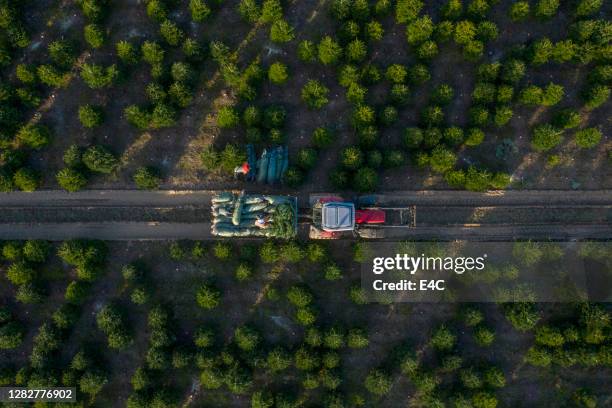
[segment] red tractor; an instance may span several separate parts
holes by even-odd
[[[313,210],[309,236],[313,239],[337,239],[349,235],[356,235],[362,238],[376,239],[385,237],[385,232],[388,228],[399,227],[410,228],[415,226],[415,207],[376,207],[375,202],[375,197],[360,197],[354,202],[345,200],[339,197],[331,196],[316,199],[312,206]]]

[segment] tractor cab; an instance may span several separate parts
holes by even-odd
[[[328,203],[324,203],[320,209],[320,225],[323,230],[332,232],[337,231],[353,231],[355,227],[355,208],[353,203],[343,202],[330,202]]]
[[[359,225],[364,224],[383,224],[385,221],[385,212],[374,209],[356,209],[353,202],[344,201],[340,198],[336,197],[326,197],[318,200],[313,206],[313,212],[312,223],[310,231],[310,237],[316,239],[336,239],[346,234],[355,232],[361,236]]]

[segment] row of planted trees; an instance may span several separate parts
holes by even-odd
[[[77,277],[70,281],[65,290],[62,303],[38,328],[34,337],[32,349],[26,364],[19,368],[12,366],[3,366],[3,384],[8,385],[15,385],[32,388],[61,386],[76,387],[79,391],[93,400],[108,380],[101,357],[87,347],[76,353],[66,367],[62,355],[66,343],[81,314],[83,304],[87,298],[92,283],[101,275],[106,256],[106,248],[102,243],[93,241],[66,241],[58,247],[57,254],[62,261],[73,269],[73,275]],[[13,242],[6,243],[3,248],[3,257],[14,262],[44,262],[47,258],[51,245],[41,241],[28,241],[23,245]],[[19,276],[21,282],[26,275],[22,274],[13,274],[10,278],[14,282]],[[38,302],[43,301],[39,293]]]

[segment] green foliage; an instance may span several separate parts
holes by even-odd
[[[418,148],[421,144],[423,140],[423,133],[420,128],[414,127],[410,127],[405,129],[403,138],[404,144],[408,149],[414,149]]]
[[[347,335],[347,343],[348,347],[353,348],[364,348],[368,346],[369,342],[367,335],[365,331],[361,329],[350,329]]]
[[[163,61],[165,52],[161,46],[157,43],[153,41],[145,41],[141,46],[141,51],[143,60],[149,64],[153,66],[161,64]]]
[[[575,135],[575,139],[576,145],[583,149],[587,149],[595,147],[601,140],[603,136],[600,130],[596,128],[592,127],[593,128],[587,128],[577,131]]]
[[[460,370],[459,377],[463,386],[469,389],[476,389],[482,387],[483,381],[480,375],[472,368],[468,368]]]
[[[16,136],[17,140],[22,144],[30,148],[36,149],[40,149],[46,146],[50,143],[51,139],[51,133],[48,128],[42,125],[31,124],[27,124],[21,127]]]
[[[198,289],[196,293],[196,301],[198,305],[204,309],[208,310],[216,308],[219,304],[221,295],[220,291],[211,285],[201,285]]]
[[[492,41],[497,39],[499,32],[496,24],[492,22],[488,21],[482,21],[477,26],[477,38],[483,42]]]
[[[474,330],[474,339],[477,344],[483,347],[487,347],[491,345],[495,339],[495,335],[494,331],[483,325],[479,325]]]
[[[204,0],[190,0],[189,5],[192,20],[195,22],[201,22],[207,19],[211,13],[210,9]]]
[[[302,171],[294,167],[289,167],[285,174],[284,179],[285,183],[290,187],[295,188],[299,186],[303,183],[304,179],[304,175]]]
[[[588,87],[584,93],[583,97],[585,101],[585,106],[588,110],[592,110],[597,108],[605,103],[609,99],[611,91],[609,86],[596,84]]]
[[[115,304],[109,304],[105,306],[97,313],[96,320],[98,326],[107,336],[109,347],[119,349],[123,349],[132,344],[133,340],[131,333],[128,330],[122,311]]]
[[[545,124],[543,125],[539,125],[535,127],[532,133],[532,138],[531,143],[534,149],[540,151],[546,151],[551,149],[559,145],[562,141],[562,131],[561,131],[549,124]]]
[[[441,84],[434,88],[432,93],[431,98],[433,102],[439,105],[445,105],[449,104],[452,100],[454,96],[454,90],[450,85],[446,84]]]
[[[16,75],[17,79],[25,84],[32,84],[36,83],[37,79],[36,71],[33,66],[28,65],[24,64],[18,64],[16,68]]]
[[[421,121],[426,125],[430,127],[436,126],[440,124],[444,121],[444,112],[441,107],[437,106],[427,106],[421,113]]]
[[[264,0],[262,6],[260,21],[264,23],[272,23],[282,18],[282,12],[283,14],[282,6],[280,0]]]
[[[319,149],[324,149],[330,146],[333,141],[333,134],[329,130],[325,128],[319,127],[314,130],[312,134],[312,142],[315,147]]]
[[[21,325],[18,322],[12,321],[7,322],[9,323],[5,323],[0,326],[0,349],[6,350],[16,348],[20,346],[23,340],[24,335],[24,331]]]
[[[333,281],[338,280],[342,278],[342,271],[338,265],[334,263],[329,263],[324,269],[324,275],[326,280]]]
[[[82,125],[87,128],[93,128],[98,126],[102,124],[103,120],[103,114],[101,108],[96,106],[88,105],[84,105],[79,107],[79,119]]]
[[[419,14],[424,5],[423,0],[399,0],[396,2],[395,15],[395,19],[398,24],[403,24],[415,20]]]
[[[280,258],[279,251],[277,247],[273,242],[267,241],[260,247],[259,254],[261,259],[263,263],[271,264],[277,262]]]
[[[494,116],[493,120],[494,124],[498,127],[502,127],[509,122],[513,115],[513,110],[508,106],[503,105],[496,107]]]
[[[574,128],[580,125],[582,119],[580,114],[578,111],[571,109],[564,109],[559,111],[554,115],[552,123],[556,127],[560,129],[567,129]]]
[[[312,41],[304,40],[299,43],[298,48],[298,57],[301,61],[310,63],[315,62],[318,56],[318,48]]]
[[[382,110],[379,115],[379,119],[382,125],[386,126],[390,126],[397,121],[398,116],[398,112],[396,108],[392,106],[385,106]]]
[[[309,80],[302,89],[301,94],[302,100],[306,103],[309,108],[314,109],[320,109],[328,103],[328,97],[329,89],[322,84],[318,81],[314,80]]]
[[[241,326],[235,330],[234,335],[234,340],[239,348],[244,351],[252,351],[256,349],[261,340],[260,334],[252,328],[248,326]]]
[[[105,38],[105,34],[100,26],[96,24],[90,24],[84,27],[84,36],[86,41],[92,48],[96,49],[101,47],[104,43]]]
[[[19,286],[15,295],[15,299],[19,302],[27,304],[41,303],[43,299],[43,295],[40,288],[31,283]]]
[[[387,374],[380,370],[376,369],[370,371],[366,377],[364,384],[365,388],[371,393],[379,396],[387,394],[390,390],[392,385],[392,380]]]
[[[133,65],[137,63],[139,57],[135,48],[133,44],[125,40],[123,40],[116,43],[116,53],[118,58],[125,64],[129,65]]]
[[[543,91],[540,87],[532,85],[527,87],[522,90],[519,96],[519,102],[527,105],[534,106],[541,104],[543,96]]]
[[[345,337],[344,333],[342,329],[338,327],[331,327],[323,336],[322,340],[325,347],[330,349],[335,350],[342,348],[345,344]]]
[[[83,162],[88,169],[92,171],[107,174],[111,173],[118,165],[118,160],[112,153],[102,146],[92,146],[85,150],[82,157]]]
[[[374,191],[378,185],[378,176],[375,170],[367,167],[361,167],[355,174],[353,178],[353,187],[356,191],[364,193]]]
[[[22,191],[31,192],[36,190],[40,184],[41,180],[40,174],[36,171],[26,167],[22,167],[14,173],[13,178],[13,182],[15,186]]]
[[[21,243],[16,241],[8,241],[3,243],[2,250],[2,257],[7,260],[11,261],[15,261],[21,258],[23,254],[23,247]]]
[[[380,41],[384,34],[384,29],[381,23],[377,21],[373,20],[366,24],[365,30],[365,34],[366,38],[370,41]]]
[[[312,302],[313,296],[309,290],[302,286],[292,286],[287,293],[287,298],[291,304],[299,308],[306,307]]]
[[[403,65],[397,64],[391,64],[387,69],[385,75],[386,79],[393,83],[397,84],[400,83],[404,83],[406,79],[407,74],[407,70]]]
[[[430,17],[428,15],[418,18],[411,22],[407,25],[406,32],[408,44],[415,46],[422,43],[430,38],[433,33],[434,29],[434,25]]]
[[[15,285],[21,285],[32,282],[36,277],[36,271],[32,268],[26,262],[22,261],[18,261],[11,264],[7,269],[6,276],[9,281]]]
[[[416,54],[419,59],[424,60],[429,60],[435,57],[438,53],[438,48],[436,42],[429,40],[431,41],[426,41],[421,44],[417,49]]]
[[[512,20],[516,22],[518,21],[522,21],[526,20],[529,16],[530,12],[530,6],[528,1],[517,1],[512,4],[510,11],[510,16]]]
[[[65,69],[69,69],[73,64],[75,60],[74,50],[69,42],[61,40],[57,40],[50,43],[48,47],[49,56],[55,65],[60,68]]]
[[[166,18],[160,25],[160,35],[169,45],[177,47],[183,40],[186,34],[172,21]]]
[[[149,190],[158,189],[161,182],[161,178],[159,176],[159,172],[155,168],[149,167],[139,167],[133,175],[133,179],[136,185],[140,189],[145,190]]]
[[[106,67],[106,68],[96,64],[88,64],[86,63],[82,65],[80,75],[83,80],[90,88],[95,89],[110,87],[116,80],[119,74],[115,64]]]
[[[484,45],[481,41],[475,40],[474,41],[470,41],[464,45],[463,54],[466,60],[474,62],[479,60],[482,56],[484,51]]]
[[[330,36],[325,36],[320,42],[317,47],[318,53],[318,58],[320,62],[324,65],[335,65],[339,60],[342,55],[342,49],[340,45]]]
[[[451,332],[451,330],[444,325],[443,325],[436,329],[431,338],[430,342],[433,347],[439,350],[449,350],[453,348],[455,344],[456,340],[456,335]]]
[[[505,82],[512,84],[518,83],[523,77],[525,75],[526,67],[524,62],[520,60],[516,59],[511,59],[503,63],[501,70],[501,79]]]
[[[269,129],[282,128],[284,124],[286,117],[286,113],[285,109],[281,106],[273,105],[268,107],[264,110],[263,125]]]
[[[352,170],[356,170],[362,165],[363,161],[363,153],[359,148],[355,146],[351,146],[346,148],[342,150],[340,160],[341,164],[348,169]]]
[[[519,331],[528,331],[534,328],[540,318],[539,314],[532,303],[526,303],[510,303],[505,305],[504,308],[505,316],[515,329]]]
[[[317,151],[312,148],[303,148],[298,151],[296,159],[297,166],[304,170],[308,170],[312,169],[315,165],[317,160]]]
[[[476,26],[471,21],[467,20],[463,20],[456,23],[455,27],[454,40],[457,44],[465,45],[475,40],[476,33]]]
[[[80,281],[73,281],[68,284],[66,289],[65,296],[66,301],[72,304],[80,304],[84,302],[88,293],[89,286],[87,283]]]
[[[167,13],[166,6],[163,0],[150,0],[147,4],[147,15],[152,19],[158,22],[164,21],[167,17]]]
[[[237,267],[237,268],[235,272],[235,276],[238,281],[245,281],[251,278],[253,273],[251,268],[248,264],[242,263]]]
[[[527,363],[535,366],[542,367],[546,367],[550,365],[552,361],[552,358],[550,354],[546,349],[535,346],[532,346],[527,352],[524,358]]]
[[[47,241],[37,240],[27,240],[23,247],[23,256],[27,261],[37,263],[41,263],[45,261],[49,253],[50,249],[49,243]]]
[[[584,388],[578,388],[572,395],[572,400],[578,407],[589,408],[595,408],[598,406],[597,401],[597,397],[590,391]],[[584,3],[585,1],[581,2]]]
[[[431,153],[430,164],[433,171],[439,173],[444,173],[452,169],[457,161],[457,157],[453,152],[446,148],[442,146],[438,146],[433,149]]]
[[[292,360],[287,351],[280,347],[276,347],[276,348],[269,352],[266,360],[268,369],[269,369],[273,372],[279,372],[284,370],[288,368],[291,364]]]
[[[548,19],[553,17],[557,12],[559,5],[559,0],[539,0],[536,5],[534,12],[535,16],[542,19]]]
[[[544,90],[542,97],[542,101],[541,102],[543,106],[552,106],[558,104],[562,99],[564,95],[564,90],[563,86],[556,84],[550,83]]]
[[[600,9],[603,4],[603,0],[579,0],[577,3],[575,12],[577,16],[581,16],[582,17],[591,15],[596,13]]]
[[[124,115],[127,121],[132,125],[140,129],[145,129],[149,127],[151,119],[151,114],[143,109],[135,105],[132,105],[125,108]]]
[[[466,326],[471,327],[475,326],[479,324],[484,320],[484,316],[482,312],[478,309],[471,307],[467,307],[462,311],[461,316],[462,319],[466,325]]]
[[[467,146],[476,146],[480,144],[481,144],[485,137],[485,135],[483,131],[477,128],[472,128],[468,130],[467,135],[465,142],[466,147]]]
[[[282,19],[278,19],[272,23],[270,30],[270,40],[277,43],[284,43],[292,41],[295,37],[294,30],[288,22]]]
[[[475,408],[496,408],[498,405],[498,400],[494,395],[486,391],[482,391],[477,393],[472,396],[472,406]]]
[[[535,331],[535,340],[536,344],[544,346],[555,347],[559,347],[563,345],[565,341],[563,334],[562,335],[561,330],[555,327],[545,325],[538,327]]]
[[[365,43],[359,39],[355,39],[346,45],[345,50],[345,58],[350,62],[360,62],[364,60],[367,55],[367,47]]]
[[[462,16],[463,10],[463,5],[461,0],[448,0],[442,7],[440,11],[443,18],[451,20],[455,20]]]
[[[219,109],[217,116],[217,125],[222,128],[232,128],[238,126],[240,120],[236,109],[230,106],[224,106]]]
[[[419,85],[424,83],[431,79],[431,75],[426,65],[420,64],[415,64],[410,70],[409,75],[410,81],[414,84]]]
[[[56,173],[56,180],[60,187],[64,189],[69,192],[75,192],[80,190],[86,186],[87,182],[87,178],[83,173],[78,170],[70,168],[65,168]]]
[[[270,67],[268,71],[268,78],[271,82],[279,85],[285,83],[289,77],[286,65],[279,62],[274,62]]]

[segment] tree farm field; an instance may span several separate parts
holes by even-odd
[[[4,376],[12,369],[18,378],[44,382],[36,368],[37,353],[54,355],[62,383],[76,381],[83,406],[145,406],[143,401],[166,406],[255,406],[269,395],[289,406],[373,406],[397,407],[477,397],[498,401],[499,406],[560,406],[586,390],[605,404],[611,372],[602,360],[606,346],[595,346],[582,334],[577,342],[551,347],[559,327],[582,329],[585,322],[607,316],[601,306],[566,304],[443,304],[363,303],[358,262],[363,246],[342,242],[327,245],[302,243],[234,245],[224,242],[127,243],[72,241],[50,246],[30,243],[5,247],[4,253],[46,253],[45,260],[35,265],[43,289],[37,301],[23,303],[25,290],[2,276],[2,298],[15,299],[12,319],[24,323],[21,343],[16,349],[0,351]],[[96,266],[93,276],[72,257],[79,249],[96,247],[101,259],[90,259]],[[528,261],[541,261],[536,244],[518,244],[515,249],[522,260],[512,266],[524,270]],[[556,352],[582,349],[584,344],[602,348],[587,349],[567,368]],[[59,349],[54,352],[54,332],[48,321],[64,327]],[[119,316],[119,326],[105,328],[103,316]],[[2,269],[6,271],[19,261],[4,261]],[[500,269],[497,279],[505,279],[507,273]],[[30,362],[34,368],[20,370]],[[545,362],[553,354],[552,366]]]
[[[513,17],[511,0],[477,6],[458,14],[441,1],[427,2],[416,17],[397,17],[395,6],[390,4],[388,12],[373,5],[365,17],[352,17],[329,2],[287,2],[280,14],[291,28],[285,36],[278,28],[273,39],[270,21],[255,21],[248,2],[228,1],[209,7],[204,17],[192,15],[188,2],[173,2],[160,6],[125,0],[106,7],[100,15],[85,15],[77,3],[44,2],[20,8],[32,40],[2,70],[14,86],[32,91],[28,100],[21,94],[21,119],[43,125],[51,135],[48,144],[32,149],[23,140],[16,145],[30,156],[19,163],[36,173],[36,181],[16,183],[26,187],[59,188],[57,173],[66,168],[79,174],[63,174],[63,183],[70,188],[134,188],[139,180],[140,188],[193,188],[214,189],[246,186],[232,179],[230,169],[244,157],[246,143],[253,143],[258,151],[280,143],[289,146],[291,168],[282,185],[293,190],[379,190],[512,188],[517,189],[605,189],[610,187],[610,103],[604,92],[610,73],[604,57],[597,57],[601,34],[589,34],[579,21],[609,21],[610,6],[606,4],[592,15],[577,16],[572,5],[563,4],[548,18],[534,16],[535,5],[528,17]],[[538,127],[546,130],[556,145],[536,148],[532,140]],[[320,42],[327,37],[342,50],[321,62]],[[476,33],[466,50],[463,38],[451,24],[469,22],[459,28]],[[584,140],[595,130],[594,140],[579,148],[575,134],[585,129]],[[303,91],[312,80],[320,87],[307,102]],[[561,94],[544,98],[548,84],[562,86]],[[100,33],[101,40],[83,35],[92,24]],[[577,51],[585,41],[595,49],[585,57]],[[59,78],[50,78],[40,66],[53,68]],[[360,107],[367,108],[361,114],[375,119],[355,119]],[[82,157],[91,146],[105,149]],[[356,176],[359,165],[372,171]],[[600,101],[592,104],[596,87]],[[234,149],[220,157],[229,143]]]

